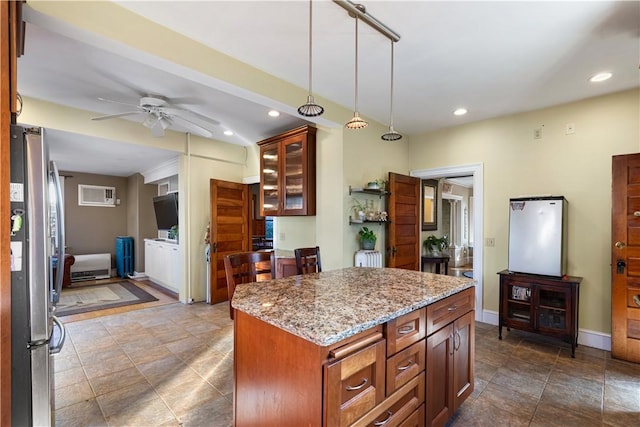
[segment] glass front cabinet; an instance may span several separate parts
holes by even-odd
[[[499,338],[502,339],[502,329],[504,325],[508,331],[512,328],[560,338],[571,344],[572,348],[572,356],[575,356],[575,348],[577,344],[578,324],[579,288],[582,278],[567,276],[556,278],[555,277],[516,273],[505,270],[498,273],[500,277]]]
[[[281,216],[314,215],[316,210],[315,159],[315,140],[316,128],[309,126],[304,126],[259,142],[260,150],[260,174],[261,216]]]

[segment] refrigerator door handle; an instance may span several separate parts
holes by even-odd
[[[53,345],[50,345],[50,354],[56,354],[61,351],[65,341],[66,337],[66,330],[64,325],[57,316],[51,316],[55,326],[57,326],[60,330],[60,336],[57,344]]]
[[[56,201],[55,205],[56,213],[56,230],[57,234],[56,238],[57,246],[57,252],[55,255],[57,258],[57,272],[54,285],[53,283],[52,301],[54,305],[58,303],[62,289],[64,265],[65,241],[64,218],[64,211],[60,181],[57,166],[54,161],[50,161],[50,173],[52,181],[54,185],[55,197]]]

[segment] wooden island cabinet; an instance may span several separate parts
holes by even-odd
[[[236,311],[234,327],[234,425],[239,426],[420,426],[443,425],[473,390],[474,318],[474,295],[473,280],[406,270],[355,267],[238,286],[234,295],[233,306]]]

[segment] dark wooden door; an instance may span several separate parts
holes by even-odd
[[[426,425],[429,427],[440,426],[444,426],[453,413],[452,389],[453,375],[452,356],[454,351],[453,328],[453,324],[449,324],[431,335],[427,338],[426,347],[426,398],[427,420]]]
[[[454,324],[454,338],[453,343],[454,347],[453,362],[453,412],[457,409],[474,390],[474,356],[475,352],[474,339],[475,326],[474,317],[474,312],[471,311],[457,319]]]
[[[226,279],[223,258],[227,254],[251,250],[250,245],[249,214],[250,194],[248,185],[212,179],[210,181],[211,230],[210,285],[211,304],[224,301],[228,299]]]
[[[388,213],[391,222],[388,226],[386,253],[386,266],[391,267],[413,270],[419,270],[420,252],[420,179],[412,177],[389,172],[389,192],[390,190]]]
[[[612,288],[611,292],[612,306],[612,357],[635,362],[640,362],[640,154],[627,155],[613,156],[612,173],[612,227],[611,260]]]

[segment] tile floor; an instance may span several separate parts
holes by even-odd
[[[232,382],[233,332],[226,302],[212,306],[200,303],[189,306],[175,303],[167,305],[68,323],[69,338],[61,354],[56,357],[56,424],[60,426],[232,426]],[[608,352],[582,346],[578,347],[575,359],[571,359],[568,344],[518,331],[505,332],[503,341],[497,340],[497,326],[477,323],[476,330],[475,392],[456,413],[447,426],[640,426],[640,365],[613,360]]]

